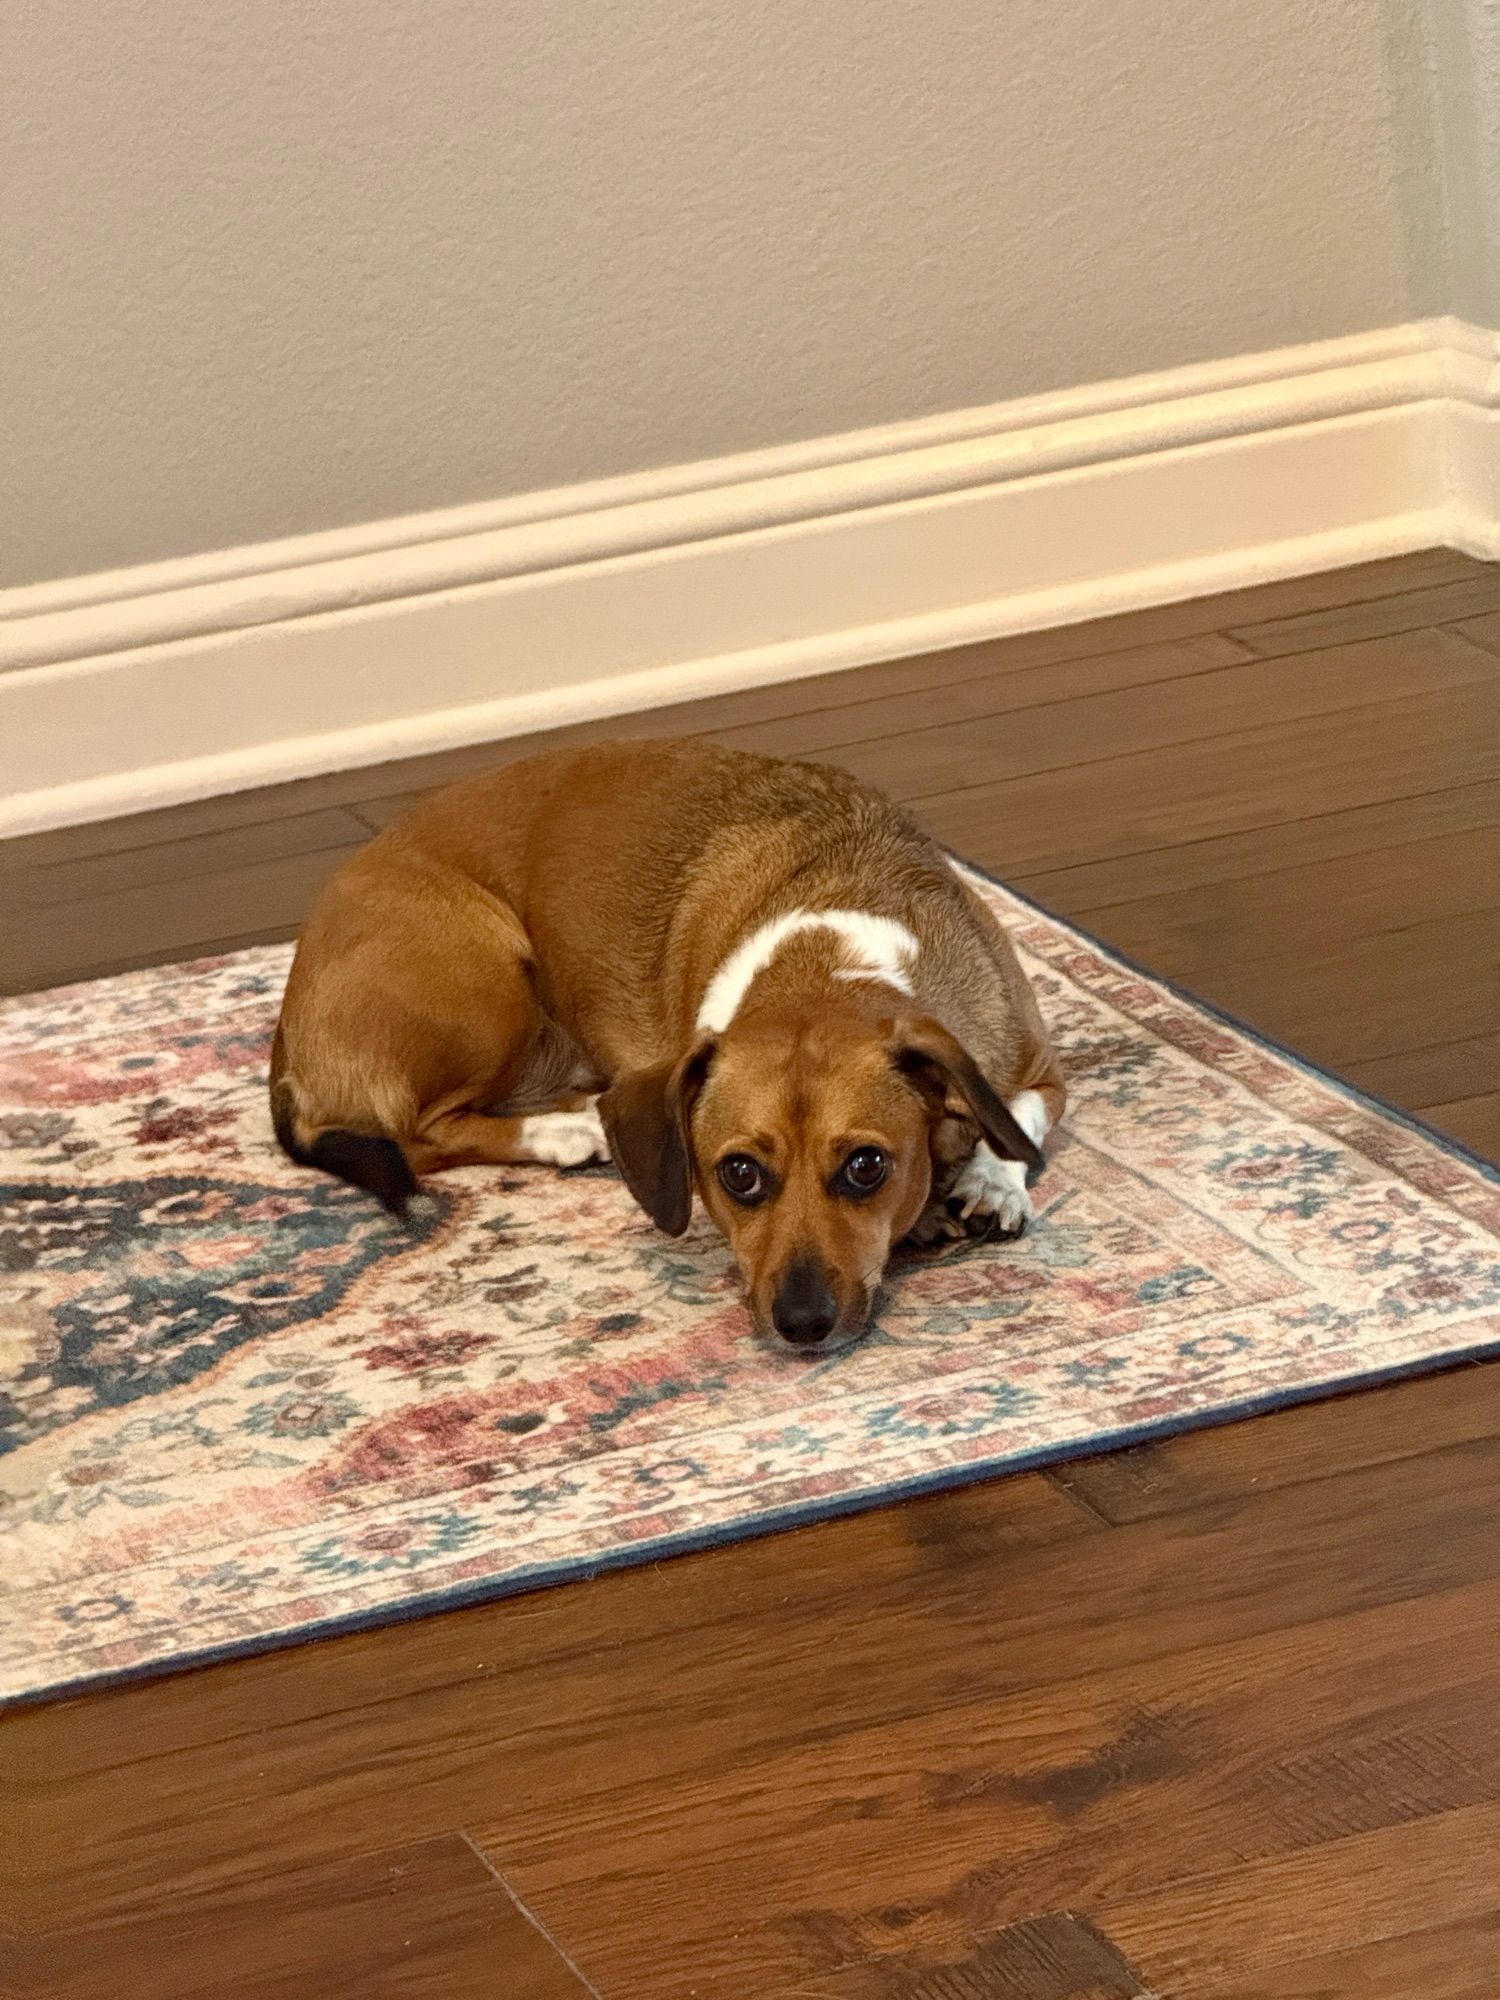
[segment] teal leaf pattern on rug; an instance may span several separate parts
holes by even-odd
[[[55,1180],[11,1182],[0,1191],[0,1269],[13,1278],[41,1272],[60,1287],[52,1340],[0,1394],[0,1453],[16,1449],[61,1422],[75,1423],[90,1411],[156,1397],[192,1381],[236,1348],[292,1326],[318,1321],[337,1306],[364,1273],[383,1260],[412,1254],[438,1224],[440,1207],[415,1203],[407,1225],[378,1216],[358,1193],[330,1181],[312,1181],[295,1195],[265,1182],[226,1182],[203,1175],[160,1175],[84,1186]],[[277,1430],[286,1418],[261,1426]]]

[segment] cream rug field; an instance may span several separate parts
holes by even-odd
[[[23,1698],[532,1588],[1449,1362],[1500,1348],[1500,1195],[1493,1173],[1456,1148],[1275,1050],[1001,889],[981,884],[1012,931],[1058,1041],[1074,1102],[1035,1191],[1040,1219],[1027,1239],[902,1264],[863,1345],[810,1362],[755,1339],[723,1243],[701,1220],[681,1242],[657,1236],[612,1171],[472,1170],[438,1180],[403,1228],[357,1191],[291,1167],[273,1146],[264,1072],[289,946],[138,973],[0,1005],[0,1698]]]

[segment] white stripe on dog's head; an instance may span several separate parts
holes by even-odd
[[[715,972],[703,996],[695,1026],[700,1033],[721,1033],[727,1028],[756,978],[765,970],[784,942],[795,934],[821,928],[836,932],[850,949],[856,963],[835,973],[842,980],[876,979],[909,996],[912,992],[911,967],[918,950],[918,940],[909,928],[894,919],[856,910],[794,911],[766,923],[741,941]]]

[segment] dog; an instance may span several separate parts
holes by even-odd
[[[541,754],[439,792],[407,812],[336,872],[314,909],[297,947],[272,1052],[271,1101],[276,1137],[293,1160],[355,1182],[401,1214],[421,1175],[462,1164],[545,1162],[568,1168],[611,1156],[636,1200],[666,1234],[687,1229],[695,1190],[739,1261],[756,1330],[807,1350],[828,1347],[865,1330],[893,1246],[1022,1232],[1033,1215],[1026,1179],[1064,1108],[1065,1088],[1028,982],[1001,927],[940,849],[888,799],[832,767],[783,762],[691,740],[617,743]]]

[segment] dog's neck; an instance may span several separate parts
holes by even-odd
[[[722,961],[704,990],[695,1025],[699,1034],[722,1033],[752,997],[757,1006],[773,1000],[779,1005],[808,1003],[839,988],[869,988],[910,998],[919,947],[916,935],[898,921],[854,908],[815,910],[797,909],[766,921],[749,932]]]

